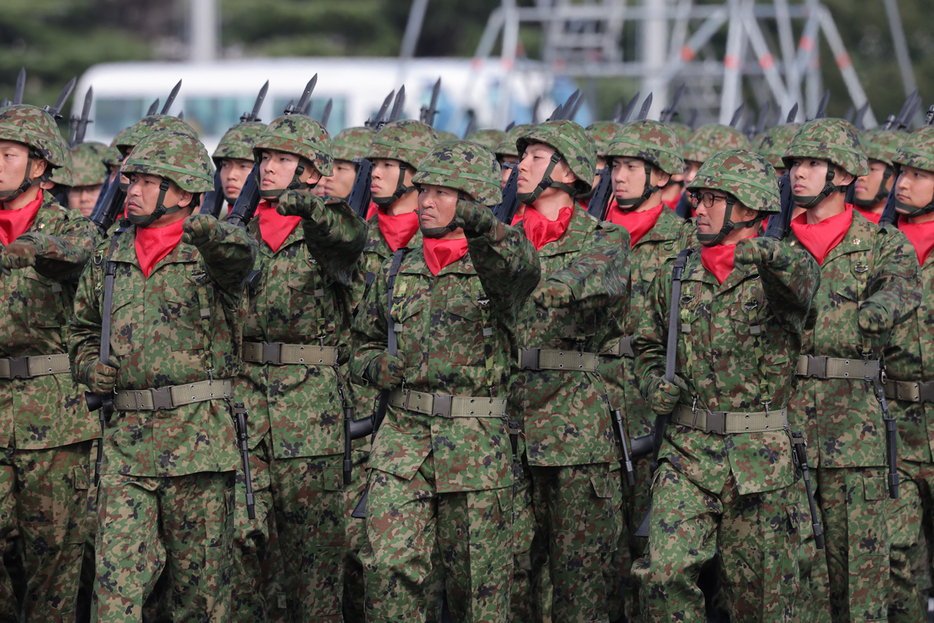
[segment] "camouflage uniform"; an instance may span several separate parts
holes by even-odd
[[[267,126],[258,122],[242,122],[230,128],[221,139],[211,156],[216,168],[220,170],[223,159],[232,159],[247,160],[255,163],[255,159],[252,148]],[[222,210],[218,220],[225,220],[229,215],[229,210]],[[233,202],[229,198],[227,202],[231,209]]]
[[[601,354],[600,374],[607,381],[613,401],[623,412],[629,440],[652,434],[655,416],[639,391],[639,378],[635,371],[635,354],[632,347],[632,341],[650,286],[658,270],[666,260],[691,244],[691,233],[686,230],[686,222],[678,218],[671,210],[663,209],[655,225],[635,243],[630,252],[631,273],[630,280],[630,313],[620,321],[624,336],[614,341]],[[651,493],[650,456],[645,455],[633,459],[636,487],[624,487],[620,538],[608,572],[608,584],[611,620],[618,620],[624,615],[631,621],[638,620],[638,587],[634,584],[631,572],[633,562],[646,553],[647,539],[635,536],[635,532],[650,505]],[[637,121],[625,126],[603,150],[607,158],[626,157],[642,159],[651,166],[671,174],[680,173],[684,167],[678,148],[679,142],[668,127],[655,121]]]
[[[878,361],[892,328],[912,314],[919,304],[918,263],[909,242],[895,228],[880,228],[853,211],[851,225],[842,240],[828,254],[821,267],[821,286],[816,296],[816,325],[805,334],[798,366],[799,389],[788,410],[794,430],[803,430],[808,441],[808,462],[817,472],[815,496],[823,519],[826,547],[811,574],[812,593],[821,603],[821,617],[826,617],[828,607],[834,620],[864,620],[885,619],[889,572],[889,543],[886,525],[886,439],[880,404],[874,392],[873,377],[879,375]],[[832,164],[827,173],[839,168],[858,176],[867,173],[866,158],[852,125],[840,119],[818,119],[804,124],[785,153],[784,164],[790,169],[794,157],[822,159]],[[829,178],[821,196],[834,190]],[[792,232],[788,245],[801,245]],[[798,197],[796,203],[815,201],[809,197]],[[846,369],[851,363],[858,364],[856,371]]]
[[[98,247],[93,263],[82,275],[77,292],[69,342],[74,378],[100,394],[113,389],[115,411],[106,426],[99,500],[94,620],[139,622],[144,602],[164,570],[168,579],[166,611],[173,620],[228,620],[234,474],[238,461],[230,406],[231,378],[239,367],[240,309],[242,285],[255,257],[255,242],[242,231],[199,214],[186,219],[181,240],[144,278],[135,247],[138,226],[132,226]],[[211,163],[199,140],[176,132],[158,132],[142,140],[123,164],[124,173],[143,173],[168,179],[197,196],[213,187]],[[110,366],[99,361],[105,266],[112,261],[116,268],[113,293]],[[141,225],[151,219],[137,217]]]
[[[467,238],[468,253],[433,276],[420,248],[408,254],[402,262],[393,291],[392,317],[398,337],[397,377],[404,379],[401,388],[391,390],[387,414],[376,436],[370,462],[366,533],[368,542],[365,557],[368,621],[423,621],[434,597],[430,583],[435,547],[439,549],[452,619],[467,622],[506,622],[509,611],[513,529],[513,457],[506,417],[507,381],[516,342],[516,316],[539,279],[539,263],[533,248],[518,230],[498,223],[487,206],[500,203],[499,168],[491,151],[462,141],[440,145],[424,159],[414,182],[458,189],[457,220]],[[360,345],[351,364],[355,377],[389,391],[397,382],[381,371],[392,365],[387,351],[386,279],[376,280],[354,325],[354,338]],[[449,410],[442,407],[443,396],[452,396]]]
[[[703,264],[698,251],[689,257],[683,274],[675,380],[664,379],[672,278],[671,262],[660,269],[647,297],[647,312],[640,321],[634,341],[642,392],[652,409],[660,415],[671,413],[653,484],[648,558],[639,561],[634,572],[641,582],[643,616],[652,621],[704,621],[704,598],[696,585],[702,564],[720,554],[720,574],[731,621],[791,621],[800,598],[799,571],[794,550],[803,542],[791,442],[787,421],[787,405],[794,391],[793,367],[800,348],[805,322],[821,278],[817,264],[808,254],[769,238],[743,240],[734,248],[736,266],[721,285]],[[687,188],[721,190],[760,214],[778,212],[779,198],[771,166],[750,151],[730,151],[707,160]]]
[[[579,208],[572,210],[569,225],[561,237],[539,249],[543,275],[534,295],[520,311],[518,328],[520,359],[510,393],[511,407],[520,415],[525,443],[523,464],[536,524],[534,542],[530,543],[533,576],[548,572],[553,589],[552,616],[559,621],[586,621],[606,619],[604,567],[616,545],[619,484],[609,473],[617,457],[607,401],[607,387],[597,372],[598,354],[622,334],[620,323],[628,307],[629,236],[621,227],[595,221]],[[556,148],[577,178],[574,194],[589,192],[594,173],[595,151],[592,138],[578,125],[568,121],[552,121],[536,127],[519,139],[517,146],[522,153],[529,143],[540,142]],[[575,362],[570,370],[558,361],[566,356]],[[547,569],[541,558],[548,553]]]
[[[26,593],[25,616],[28,621],[65,621],[73,619],[85,542],[93,521],[90,455],[93,440],[100,437],[100,428],[88,413],[81,393],[70,377],[66,350],[67,324],[78,278],[96,243],[97,231],[85,218],[56,204],[50,192],[41,193],[39,210],[27,231],[0,252],[4,275],[0,275],[0,296],[4,301],[0,334],[0,520],[0,556],[11,534],[17,531],[25,549]],[[61,167],[68,151],[51,116],[33,106],[12,106],[0,110],[0,140],[16,141],[32,148],[32,158],[44,158],[50,167]],[[14,602],[10,580],[0,560],[0,620],[11,620],[19,608]],[[23,181],[27,188],[34,188],[39,180]]]
[[[276,251],[261,239],[258,218],[250,222],[250,230],[260,241],[256,277],[251,277],[244,335],[244,362],[238,380],[251,413],[251,442],[254,456],[269,465],[271,510],[274,520],[285,570],[285,593],[272,607],[280,607],[284,600],[292,621],[341,621],[342,577],[346,538],[344,488],[341,475],[344,441],[342,364],[349,358],[348,338],[351,319],[350,276],[364,244],[366,227],[344,203],[325,203],[306,190],[291,190],[269,200],[279,202],[278,213],[303,218]],[[329,176],[333,165],[329,135],[320,123],[304,116],[291,114],[272,121],[253,148],[257,161],[266,148],[298,155],[302,166]],[[263,527],[258,513],[254,535]]]

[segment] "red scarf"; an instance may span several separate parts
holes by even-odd
[[[550,221],[536,209],[532,206],[527,206],[525,211],[523,220],[525,232],[530,241],[537,250],[541,250],[545,245],[560,239],[568,228],[574,207],[564,207],[560,209],[558,217],[555,221]]]
[[[714,275],[720,285],[726,280],[734,268],[735,251],[736,243],[728,245],[701,246],[701,258],[702,264],[708,271]],[[754,233],[746,238],[753,238],[758,235]]]
[[[156,264],[170,253],[179,243],[182,236],[184,218],[165,226],[159,227],[152,226],[136,228],[135,245],[138,260],[144,275],[148,278]]]
[[[42,203],[43,197],[43,192],[40,188],[37,195],[37,198],[22,208],[14,210],[8,209],[4,209],[0,210],[0,243],[7,245],[14,241],[31,227]]]
[[[511,224],[514,227],[524,220],[524,212],[520,213],[516,212],[513,217]]]
[[[384,208],[378,208],[376,215],[379,229],[390,248],[394,252],[398,249],[407,245],[412,238],[419,227],[418,213],[415,211],[409,213],[397,215],[389,215]]]
[[[807,224],[806,220],[807,216],[806,212],[791,221],[791,228],[795,235],[821,265],[831,250],[841,242],[849,229],[853,219],[853,205],[846,204],[845,211],[815,224]]]
[[[427,264],[433,275],[437,275],[439,272],[452,263],[462,258],[468,252],[467,242],[466,238],[448,239],[423,238],[423,254]]]
[[[257,206],[256,211],[261,237],[275,254],[301,221],[301,216],[281,216],[269,202],[261,200]]]
[[[880,211],[880,213],[875,213],[864,209],[858,206],[853,206],[859,213],[872,222],[878,225],[882,215]]]
[[[378,212],[378,207],[376,203],[371,201],[369,205],[365,221],[368,221]]]
[[[631,247],[634,247],[643,236],[655,226],[661,214],[664,204],[662,203],[655,207],[641,212],[620,210],[614,201],[608,214],[610,222],[622,226],[629,232],[631,240]]]
[[[919,223],[909,223],[907,218],[903,214],[899,219],[899,228],[906,236],[914,247],[920,264],[923,265],[934,246],[934,221]]]

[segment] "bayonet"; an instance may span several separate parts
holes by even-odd
[[[437,105],[440,93],[441,83],[441,78],[439,77],[433,87],[430,101],[428,106],[422,106],[420,113],[420,121],[430,126],[434,125],[434,119],[438,112]]]
[[[676,91],[670,105],[662,110],[660,117],[660,122],[664,123],[668,123],[672,121],[677,113],[677,108],[686,86],[683,81]]]
[[[789,112],[786,118],[786,124],[790,124],[795,122],[799,108],[797,103],[795,103]]]
[[[76,77],[73,77],[65,86],[56,101],[51,107],[47,106],[43,107],[43,110],[47,112],[57,119],[61,118],[60,112],[65,102],[68,98],[73,90],[76,82]]]
[[[15,91],[13,102],[14,105],[21,105],[23,101],[26,77],[25,67],[22,67],[16,80]]]
[[[919,91],[916,89],[907,98],[899,114],[896,118],[894,126],[894,130],[907,130],[911,118],[917,105],[920,101]]]
[[[733,128],[737,128],[742,120],[745,110],[745,103],[742,103],[735,111],[731,120],[729,126]]]
[[[642,120],[646,119],[652,104],[653,100],[653,93],[650,92],[644,101],[640,110],[637,120]]]
[[[577,101],[581,97],[581,93],[579,89],[578,89],[567,99],[561,108],[560,119],[564,119],[568,120],[573,118],[569,116]]]
[[[566,115],[566,119],[573,121],[575,118],[584,101],[584,97],[582,93],[578,92],[578,95],[571,109]]]
[[[325,106],[322,116],[321,121],[321,125],[326,128],[332,111],[333,103],[333,99],[330,97]]]
[[[170,93],[163,107],[160,114],[164,115],[168,114],[168,113],[178,94],[180,90],[182,84],[182,80],[179,80],[177,84],[173,88]]]
[[[514,120],[513,120],[506,126],[505,131],[506,132],[508,133],[516,124]]]
[[[89,87],[85,97],[82,113],[80,117],[71,117],[75,122],[73,134],[70,141],[69,146],[73,147],[84,142],[87,125],[90,123],[89,118],[90,110],[93,97],[93,88]]]
[[[463,138],[465,138],[469,135],[476,130],[476,122],[475,113],[473,109],[468,109],[467,113],[468,121],[467,126],[465,130]]]
[[[160,102],[160,98],[156,98],[156,99],[150,106],[145,116],[150,116],[156,114]]]
[[[826,109],[829,102],[830,97],[830,93],[829,89],[824,92],[819,102],[818,108],[815,114],[814,119],[820,119],[825,117],[826,113]]]
[[[252,112],[246,113],[240,117],[240,122],[260,122],[258,115],[267,93],[269,85],[269,81],[267,80],[257,95]]]
[[[617,104],[613,114],[610,120],[614,122],[619,123],[619,119],[622,114],[623,110],[623,102],[621,101],[617,103]]]
[[[379,128],[380,125],[387,112],[395,94],[393,89],[385,98],[376,115],[376,116],[366,121],[364,125],[373,128]]]
[[[398,120],[402,117],[405,100],[405,87],[403,84],[400,88],[396,96],[391,113],[390,112],[389,122],[393,122]]]
[[[848,108],[843,118],[848,122],[852,123],[854,119],[856,110],[852,104]]]
[[[542,100],[542,95],[538,95],[534,101],[532,107],[532,124],[539,124],[538,117],[538,110]]]
[[[283,114],[288,115],[295,113],[302,115],[316,85],[317,79],[317,72],[306,85],[304,90],[297,104],[294,104],[290,101]]]
[[[183,110],[179,112],[178,119],[183,121],[184,119],[184,112]]]

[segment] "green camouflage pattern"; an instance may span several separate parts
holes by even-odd
[[[624,127],[622,124],[611,121],[599,121],[589,125],[586,129],[593,139],[596,147],[596,152],[598,156],[604,156],[617,133]]]
[[[693,132],[692,128],[687,124],[678,122],[670,122],[666,124],[672,131],[678,139],[683,149],[683,145],[689,140],[691,135]]]
[[[506,137],[506,132],[496,129],[481,129],[473,132],[462,139],[482,146],[491,151],[495,149],[502,141]]]
[[[505,156],[519,157],[519,152],[517,146],[517,141],[528,132],[535,127],[534,124],[521,124],[515,126],[506,133],[502,141],[492,150],[498,157]]]
[[[441,143],[423,159],[412,181],[414,186],[427,185],[442,186],[458,190],[470,196],[472,200],[486,206],[499,205],[502,201],[501,181],[502,177],[501,168],[493,153],[481,145],[466,140]]]
[[[927,614],[927,595],[931,586],[931,577],[925,533],[925,524],[930,525],[930,512],[924,508],[924,497],[930,495],[930,483],[924,476],[930,477],[931,464],[906,463],[902,461],[899,467],[899,499],[889,499],[886,511],[886,523],[890,553],[889,561],[890,581],[890,590],[888,598],[888,620],[893,622],[900,621],[923,621]]]
[[[175,182],[182,190],[197,194],[214,190],[214,171],[204,145],[196,138],[182,133],[165,131],[154,133],[141,140],[122,164],[121,171],[124,175],[136,173],[158,176]]]
[[[147,279],[142,275],[135,247],[136,226],[130,226],[112,243],[107,241],[98,246],[93,262],[80,278],[70,330],[69,347],[74,379],[87,384],[88,372],[99,361],[104,272],[108,256],[116,265],[111,338],[111,365],[117,369],[116,390],[131,390],[155,388],[234,377],[240,365],[241,312],[242,286],[256,255],[256,241],[242,229],[218,221],[212,237],[198,247],[181,241],[165,258],[159,261]],[[123,476],[163,478],[205,472],[234,471],[239,461],[230,406],[221,400],[214,400],[181,406],[168,411],[126,411],[114,416],[106,428],[103,473]]]
[[[117,135],[112,146],[117,148],[124,159],[142,140],[154,133],[164,131],[182,133],[197,139],[199,134],[183,120],[173,116],[161,114],[155,114],[143,118]]]
[[[608,157],[623,157],[638,158],[671,175],[681,174],[684,169],[684,163],[680,154],[681,148],[679,140],[667,125],[651,120],[639,120],[624,126],[612,139],[608,147],[601,153]]]
[[[342,130],[332,138],[332,146],[333,158],[336,160],[343,160],[352,162],[356,159],[363,158],[369,149],[375,135],[374,129],[366,127],[353,127]]]
[[[378,217],[375,213],[368,222],[367,236],[362,257],[354,275],[353,290],[353,304],[355,312],[365,298],[369,289],[378,277],[385,278],[388,274],[389,267],[387,261],[392,257],[393,253],[378,225]],[[422,246],[422,233],[417,227],[412,237],[406,245],[409,249]]]
[[[803,124],[792,140],[783,157],[784,167],[790,169],[794,158],[813,158],[826,161],[857,177],[869,175],[868,160],[859,140],[859,134],[853,125],[843,119],[821,118],[809,121]]]
[[[405,163],[416,170],[422,160],[440,141],[437,132],[427,125],[416,120],[400,120],[385,124],[375,136],[366,154],[366,158],[372,160],[378,158],[398,160]],[[460,140],[455,135],[454,140]]]
[[[893,130],[874,129],[861,132],[860,141],[869,160],[877,160],[892,166],[898,152],[910,136],[905,132]]]
[[[700,191],[704,189],[723,191],[733,196],[746,207],[761,213],[776,214],[781,211],[780,197],[774,169],[762,156],[750,151],[738,150],[719,153],[704,162],[688,187],[688,191]]]
[[[333,161],[330,137],[326,129],[318,121],[303,115],[284,115],[272,121],[266,128],[253,147],[255,161],[260,161],[262,150],[269,149],[294,154],[299,156],[311,163],[322,176],[332,175]]]
[[[19,142],[32,148],[54,168],[65,166],[68,162],[67,155],[68,149],[52,116],[38,107],[27,105],[15,105],[0,109],[0,140],[5,140]]]
[[[88,142],[77,145],[71,150],[73,187],[94,186],[103,184],[108,175],[108,169],[104,162],[110,149],[102,143],[94,142]]]
[[[594,140],[584,128],[575,122],[567,120],[553,120],[534,126],[515,142],[519,154],[523,153],[528,145],[534,143],[542,143],[554,148],[561,156],[577,179],[574,184],[580,195],[585,195],[591,191],[595,172],[597,155]]]
[[[221,139],[211,156],[216,168],[220,168],[222,159],[235,159],[255,161],[253,147],[263,134],[267,126],[258,122],[242,122],[230,128]]]
[[[682,154],[683,159],[702,163],[716,154],[723,151],[738,150],[752,150],[749,140],[741,131],[728,126],[716,124],[707,124],[695,130],[684,144]]]
[[[910,134],[893,159],[893,163],[897,165],[905,165],[928,171],[934,171],[934,126],[923,126]]]
[[[435,132],[437,136],[438,142],[444,142],[454,140],[461,140],[461,137],[454,133],[449,131],[437,129],[436,128]]]
[[[51,169],[51,174],[48,181],[60,186],[70,187],[74,185],[73,166],[73,159],[70,151],[66,151],[64,162],[66,163],[63,166]]]
[[[756,150],[772,167],[777,169],[786,167],[782,159],[792,140],[802,125],[795,123],[791,123],[772,127],[766,132],[758,143],[753,143],[758,145]]]

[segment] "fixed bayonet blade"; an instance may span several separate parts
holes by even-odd
[[[240,117],[241,122],[256,122],[260,121],[258,115],[266,96],[270,82],[267,80],[257,95],[252,112]]]
[[[799,104],[795,103],[789,112],[786,118],[786,124],[794,123],[796,119],[798,111],[798,105]]]
[[[395,95],[395,90],[392,90],[386,97],[382,103],[375,117],[371,120],[373,126],[378,126],[384,119]]]
[[[669,106],[663,109],[660,116],[660,121],[663,123],[671,122],[677,113],[677,108],[686,86],[686,85],[683,81],[676,91]]]
[[[180,90],[182,84],[182,80],[179,80],[177,84],[173,88],[170,93],[161,111],[161,114],[166,115],[169,111],[177,96]]]
[[[400,87],[395,99],[389,118],[389,122],[393,122],[400,119],[403,111],[405,100],[405,87],[404,85]]]
[[[317,72],[307,84],[298,102],[295,106],[295,110],[297,110],[299,114],[302,114],[311,97],[316,85],[318,77]]]
[[[506,132],[508,133],[516,124],[514,120],[513,120],[506,126],[505,131]]]
[[[441,78],[439,77],[433,87],[430,101],[428,106],[423,106],[421,110],[420,119],[422,122],[430,126],[433,126],[435,116],[437,115],[437,103],[439,98],[441,85]]]
[[[321,125],[327,128],[328,121],[332,111],[333,99],[329,99],[325,106],[324,110],[322,114]]]
[[[76,129],[75,142],[73,146],[84,142],[87,126],[90,123],[89,118],[90,110],[93,98],[93,87],[89,87],[85,97],[81,116],[78,120]]]
[[[868,101],[857,110],[854,120],[854,126],[859,130],[864,130],[864,117],[869,107],[869,103]]]
[[[895,121],[893,130],[903,130],[907,129],[909,121],[916,106],[916,99],[920,100],[918,88],[914,90],[908,97],[904,103]]]
[[[467,113],[468,121],[463,137],[464,139],[476,130],[476,124],[475,111],[472,109],[468,109]]]
[[[621,100],[617,104],[613,114],[610,119],[610,121],[618,123],[623,110],[623,104]]]
[[[756,126],[754,130],[754,135],[762,134],[767,127],[767,120],[770,110],[770,102],[766,101],[760,108]]]
[[[826,109],[829,102],[830,97],[830,93],[829,89],[824,92],[820,100],[817,111],[816,111],[814,119],[824,118],[826,114]]]
[[[626,123],[629,119],[640,97],[641,92],[637,92],[630,100],[626,105],[618,120],[618,122],[622,124]]]
[[[542,100],[542,96],[540,95],[536,97],[533,103],[531,111],[532,113],[532,124],[538,124],[538,110]]]
[[[653,93],[650,92],[644,101],[640,110],[637,120],[642,120],[646,119],[652,104],[653,100]]]
[[[80,119],[78,116],[73,115],[70,117],[69,138],[68,144],[69,148],[73,148],[77,143],[78,126]]]
[[[73,77],[65,86],[58,98],[51,108],[47,106],[42,109],[51,114],[56,119],[61,118],[60,112],[65,102],[73,91],[76,81],[76,77]]]
[[[745,110],[745,103],[742,103],[735,111],[731,120],[729,126],[733,128],[737,128],[743,117]]]
[[[566,116],[567,119],[573,121],[582,106],[584,102],[584,96],[580,92],[572,107]]]
[[[156,99],[150,106],[145,116],[150,116],[156,114],[160,102],[160,98],[156,98]]]
[[[852,123],[854,119],[856,110],[852,104],[848,108],[843,118],[848,122]]]
[[[184,119],[184,110],[180,111],[177,118],[183,121]]]
[[[23,101],[26,77],[26,72],[24,66],[20,71],[16,80],[15,91],[13,102],[14,105],[21,105]]]

